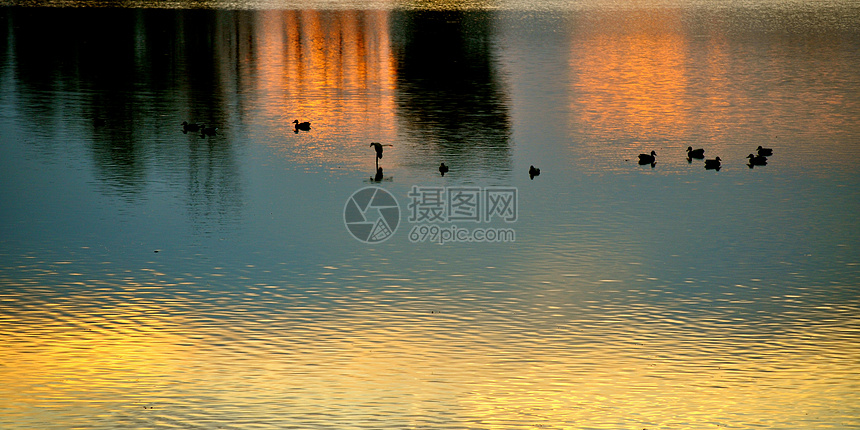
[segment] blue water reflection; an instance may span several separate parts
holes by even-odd
[[[365,8],[253,9],[0,8],[0,246],[0,428],[692,428],[855,428],[859,422],[857,391],[860,179],[854,166],[860,158],[860,56],[860,11],[853,5],[716,5],[610,7],[599,2],[562,7],[547,1],[535,6],[421,9],[410,4]],[[441,189],[517,189],[517,221],[457,222],[458,228],[513,228],[516,241],[442,244],[409,240],[408,204],[413,186]],[[344,225],[344,206],[354,191],[374,184],[396,195],[402,215],[397,233],[372,246],[355,240]],[[688,145],[725,160],[719,173],[684,157]],[[767,166],[747,167],[744,157],[759,145],[775,148]],[[214,137],[182,130],[183,120],[219,127]],[[639,166],[636,155],[655,150],[657,164]],[[392,144],[378,161],[370,142]],[[311,130],[295,132],[295,120],[311,122]],[[528,166],[540,167],[543,174],[530,180]],[[372,182],[377,160],[385,179]],[[443,178],[436,169],[442,161],[451,167]]]

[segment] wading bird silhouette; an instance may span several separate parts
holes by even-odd
[[[376,152],[376,167],[379,168],[379,159],[381,159],[383,155],[383,147],[388,146],[393,147],[393,145],[389,144],[383,144],[376,142],[372,142],[371,141],[370,146],[374,147],[374,148]]]

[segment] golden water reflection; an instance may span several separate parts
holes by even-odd
[[[721,295],[693,290],[673,301],[653,301],[663,294],[617,280],[610,295],[581,278],[557,279],[554,286],[523,287],[519,275],[502,270],[487,284],[473,274],[458,278],[421,273],[418,279],[332,266],[321,273],[287,276],[307,285],[300,289],[290,282],[241,284],[239,277],[213,283],[150,273],[106,281],[78,280],[59,269],[58,287],[44,288],[46,277],[33,277],[8,286],[0,298],[0,334],[3,338],[0,395],[6,405],[0,419],[5,428],[26,428],[32,420],[44,428],[65,428],[80,424],[90,428],[198,426],[237,428],[252,424],[268,428],[301,423],[310,427],[343,423],[351,426],[465,428],[717,428],[726,426],[784,428],[790,423],[857,425],[858,308],[850,303],[810,306],[815,299],[801,294],[772,298],[772,303],[743,299],[749,287],[725,288]],[[785,312],[754,311],[786,303]]]
[[[856,73],[846,68],[836,59],[845,54],[842,50],[843,37],[838,28],[823,28],[814,37],[802,32],[794,37],[811,39],[804,43],[792,43],[792,39],[779,32],[747,34],[743,22],[708,25],[709,20],[733,20],[718,14],[698,16],[688,10],[667,8],[635,11],[609,11],[583,15],[570,23],[570,49],[566,54],[571,86],[566,109],[570,127],[577,137],[571,144],[571,149],[586,168],[600,171],[630,169],[622,160],[656,148],[661,166],[684,166],[684,150],[689,146],[706,149],[707,157],[721,156],[724,164],[743,165],[744,157],[761,144],[779,147],[790,166],[799,158],[831,157],[834,163],[856,163],[856,150],[843,135],[857,133],[856,123],[845,113],[858,111],[857,99],[837,90],[843,83],[857,81]],[[777,22],[792,20],[791,14],[779,11],[769,18]],[[798,57],[805,59],[799,66],[795,61]],[[606,157],[608,150],[618,156]]]
[[[242,73],[250,76],[248,92],[263,95],[252,103],[243,103],[243,108],[264,123],[267,143],[274,149],[302,164],[348,167],[373,172],[376,162],[368,144],[373,141],[394,145],[381,164],[389,171],[405,167],[425,169],[430,157],[455,161],[466,175],[510,170],[510,122],[506,96],[489,43],[492,33],[492,15],[487,13],[412,14],[383,11],[350,11],[342,12],[302,10],[298,11],[262,11],[255,16],[255,35],[250,64]],[[311,131],[295,133],[291,122],[296,119],[311,121]]]
[[[262,11],[255,15],[256,21],[254,70],[248,71],[259,78],[253,91],[265,96],[249,108],[259,111],[271,134],[280,137],[269,142],[276,149],[286,149],[303,162],[318,164],[337,164],[360,165],[366,169],[374,164],[368,145],[371,141],[393,142],[395,75],[389,45],[388,12],[379,10],[338,12],[310,10],[291,11]],[[292,122],[296,119],[311,122],[311,132],[294,133]]]
[[[569,65],[579,97],[571,100],[570,109],[586,127],[599,129],[605,133],[634,136],[641,140],[665,139],[683,133],[693,120],[682,104],[688,97],[684,92],[690,78],[685,71],[684,62],[687,40],[685,34],[675,31],[658,31],[679,27],[679,17],[668,11],[648,13],[652,25],[629,28],[616,32],[599,31],[588,35],[576,34],[577,41],[569,58]]]

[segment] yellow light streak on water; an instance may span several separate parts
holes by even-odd
[[[486,291],[466,288],[475,276],[465,276],[428,295],[410,278],[376,293],[370,283],[363,293],[325,285],[299,294],[291,285],[246,286],[238,289],[179,287],[175,281],[147,285],[159,300],[142,297],[136,283],[88,282],[67,285],[81,294],[59,295],[29,280],[29,293],[5,293],[0,304],[3,364],[0,368],[0,394],[6,405],[0,420],[17,428],[29,422],[56,423],[55,429],[76,423],[92,423],[93,415],[114,422],[162,428],[173,426],[204,426],[209,422],[242,427],[244,423],[274,427],[301,420],[311,426],[340,422],[363,426],[382,418],[393,427],[418,424],[463,428],[616,428],[634,423],[637,427],[694,429],[828,421],[850,425],[857,398],[857,309],[845,304],[815,311],[802,321],[781,320],[778,314],[759,321],[739,315],[729,300],[716,299],[712,311],[690,312],[670,303],[655,305],[636,302],[641,290],[618,285],[620,304],[601,298],[580,303],[566,300],[564,291],[593,288],[577,277],[565,277],[558,294],[517,293],[502,304],[487,301]],[[338,299],[336,303],[308,301],[309,294]],[[493,294],[512,294],[504,284]]]

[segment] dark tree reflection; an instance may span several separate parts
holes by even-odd
[[[419,143],[425,151],[436,151],[441,158],[457,158],[456,163],[462,166],[474,165],[495,172],[510,171],[510,141],[511,126],[507,97],[497,70],[492,45],[492,12],[483,11],[467,12],[442,12],[412,11],[394,13],[392,17],[392,41],[397,63],[398,86],[397,97],[398,114],[404,121],[403,125],[411,140]]]
[[[250,31],[248,13],[235,11],[90,8],[5,8],[1,17],[7,43],[2,43],[2,68],[10,71],[13,78],[2,80],[16,94],[21,127],[26,133],[41,137],[59,147],[80,139],[90,148],[96,177],[106,191],[133,202],[152,180],[188,187],[188,207],[192,215],[201,206],[203,213],[225,214],[237,211],[241,200],[236,182],[237,168],[228,138],[205,139],[193,134],[182,135],[180,124],[183,120],[202,121],[218,127],[230,114],[228,96],[236,93],[238,60],[244,47],[239,44]]]

